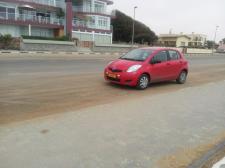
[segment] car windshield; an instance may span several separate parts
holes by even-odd
[[[133,50],[124,55],[125,56],[120,57],[120,59],[130,60],[137,61],[144,61],[152,54],[153,50],[149,49],[137,49]]]

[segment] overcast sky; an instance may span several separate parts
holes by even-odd
[[[219,28],[217,34],[217,41],[219,41],[223,38],[225,38],[225,0],[153,0],[113,0],[114,4],[109,9],[118,9],[127,14],[128,15],[133,17],[133,7],[138,5],[138,9],[136,11],[136,19],[144,23],[148,26],[154,31],[158,34],[168,33],[171,28],[173,33],[179,33],[181,32],[189,34],[193,32],[207,35],[209,40],[214,38],[214,36],[216,27],[218,24]]]

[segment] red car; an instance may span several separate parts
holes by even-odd
[[[131,86],[135,86],[139,89],[146,89],[150,83],[165,81],[176,80],[180,84],[185,83],[188,73],[188,61],[184,57],[182,53],[177,50],[173,49],[169,49],[156,47],[151,47],[147,48],[142,48],[133,50],[116,60],[108,64],[104,72],[105,79],[110,82],[118,84]]]

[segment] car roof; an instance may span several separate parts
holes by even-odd
[[[165,50],[173,50],[180,51],[178,49],[174,48],[160,47],[144,47],[139,49],[148,50],[152,50],[156,51]]]

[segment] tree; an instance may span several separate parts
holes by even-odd
[[[113,33],[113,40],[119,42],[124,42],[128,43],[132,41],[132,33],[133,19],[120,11],[117,10],[113,12],[115,13],[115,19],[112,19]],[[156,41],[157,41],[158,38],[154,32],[148,27],[142,23],[137,21],[135,21],[135,33],[134,42],[141,44],[145,43],[152,44]]]
[[[206,43],[206,47],[209,49],[211,49],[216,46],[216,43],[213,41],[207,40]]]
[[[223,39],[222,40],[223,44],[225,44],[225,38]]]

